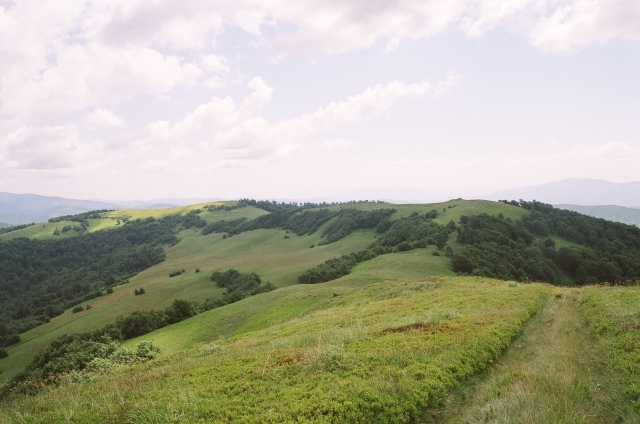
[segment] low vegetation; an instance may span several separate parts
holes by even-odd
[[[62,419],[70,412],[77,422],[154,421],[172,420],[258,422],[314,421],[329,422],[416,422],[429,413],[449,390],[490,364],[521,330],[523,324],[538,308],[548,289],[541,285],[510,285],[497,281],[433,278],[428,280],[378,284],[331,298],[324,308],[299,318],[225,340],[213,340],[191,349],[163,355],[148,365],[136,367],[135,371],[120,370],[90,382],[66,382],[54,391],[46,391],[36,397],[16,398],[1,412],[8,421],[16,411],[36,423]],[[168,337],[149,333],[148,339]],[[206,313],[213,319],[220,309]],[[53,405],[68,405],[64,409]]]
[[[0,244],[0,325],[0,375],[7,383],[0,409],[0,422],[168,422],[286,422],[290,421],[359,422],[637,422],[640,414],[639,328],[640,231],[634,227],[599,220],[536,202],[453,201],[434,205],[381,205],[375,202],[338,204],[290,204],[246,200],[158,211],[93,212],[11,232]],[[137,251],[156,252],[155,262],[142,265],[127,261]],[[42,322],[48,323],[21,334],[26,339],[22,343],[18,333]],[[532,282],[539,281],[582,288],[555,287]],[[35,234],[34,239],[19,238],[20,234]],[[604,281],[615,286],[591,286]]]
[[[596,335],[599,357],[603,359],[601,364],[612,378],[612,382],[624,395],[628,403],[635,409],[636,419],[640,420],[640,286],[632,287],[603,287],[596,286],[585,288],[580,304],[580,310],[590,329]]]

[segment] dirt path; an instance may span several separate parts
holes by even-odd
[[[505,353],[491,366],[490,370],[466,383],[449,396],[443,409],[433,416],[433,422],[442,423],[589,423],[634,422],[627,419],[613,418],[619,415],[606,391],[607,383],[598,369],[595,353],[588,331],[579,314],[577,306],[578,290],[563,290],[548,299],[547,303],[525,326],[522,333]]]

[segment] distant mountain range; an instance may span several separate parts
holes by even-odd
[[[588,179],[566,179],[560,181],[539,185],[515,189],[500,191],[479,198],[490,200],[517,200],[521,199],[528,200],[537,200],[545,203],[556,204],[585,205],[612,205],[630,207],[640,207],[640,181],[624,183],[616,183],[604,180]]]
[[[621,222],[626,224],[640,226],[640,208],[630,208],[621,206],[607,205],[590,206],[580,205],[566,205],[563,204],[559,205],[553,205],[558,208],[570,210],[594,217],[606,219],[612,221]]]
[[[131,201],[113,202],[98,200],[89,200],[71,199],[30,194],[16,194],[0,192],[0,227],[2,223],[16,225],[34,222],[43,222],[55,216],[76,214],[92,210],[107,209],[153,209],[201,203],[220,199],[202,198],[178,198],[158,199],[147,201]]]
[[[438,202],[460,197],[493,200],[535,200],[556,205],[593,216],[631,224],[640,225],[640,182],[616,183],[604,180],[588,179],[566,179],[559,181],[540,185],[500,191],[490,194],[477,195],[470,191],[449,191],[427,190],[403,187],[374,188],[357,190],[346,190],[316,199],[279,199],[279,201],[315,201],[384,200],[394,203],[421,203]],[[83,200],[27,194],[0,193],[0,223],[15,225],[33,222],[42,222],[56,216],[74,214],[99,209],[153,209],[224,200],[217,198],[168,198],[143,201],[119,201]]]

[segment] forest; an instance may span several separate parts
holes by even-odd
[[[200,303],[177,299],[168,308],[146,311],[138,310],[125,317],[119,316],[114,323],[110,323],[99,329],[73,334],[66,334],[56,339],[40,352],[25,369],[12,380],[10,386],[0,389],[0,397],[8,395],[9,391],[31,390],[35,387],[42,387],[41,383],[56,383],[56,376],[73,371],[82,371],[98,359],[106,360],[112,358],[121,342],[149,333],[157,329],[179,322],[203,312],[238,301],[250,296],[276,289],[270,282],[263,282],[256,273],[243,274],[233,269],[217,271],[212,274],[211,281],[219,287],[226,288],[222,299],[207,299]]]
[[[423,215],[414,214],[410,217],[381,223],[377,230],[380,237],[365,250],[330,259],[300,275],[298,281],[303,284],[318,283],[333,280],[349,273],[356,264],[384,253],[399,252],[434,245],[451,259],[451,267],[456,273],[519,281],[539,281],[562,285],[581,285],[602,283],[617,284],[632,284],[640,280],[640,231],[638,227],[591,217],[535,201],[529,202],[501,201],[528,210],[529,214],[518,220],[513,220],[502,215],[493,216],[485,213],[472,216],[462,216],[457,224],[452,221],[443,226],[432,221],[439,213],[435,210]],[[557,248],[553,236],[571,242],[570,246]],[[449,234],[456,232],[457,245],[455,249],[448,245]]]
[[[633,226],[591,217],[567,210],[554,208],[550,205],[534,201],[502,201],[531,211],[520,220],[513,221],[500,215],[490,216],[485,214],[461,218],[456,240],[464,246],[452,257],[452,269],[459,273],[522,281],[542,281],[558,284],[568,280],[575,285],[603,283],[620,284],[630,283],[640,280],[640,228]],[[573,245],[556,249],[553,235],[573,243]]]
[[[204,227],[204,223],[195,212],[183,216],[176,214],[161,219],[149,218],[126,222],[122,227],[111,230],[84,234],[78,237],[58,240],[33,240],[22,238],[0,242],[0,348],[19,342],[19,334],[48,321],[74,305],[106,294],[110,287],[125,283],[137,273],[164,260],[165,254],[162,246],[178,242],[175,233],[179,228]],[[85,213],[76,218],[80,223],[93,213]]]

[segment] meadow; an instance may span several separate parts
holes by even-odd
[[[222,234],[201,235],[198,229],[184,230],[177,235],[182,240],[174,246],[165,246],[167,257],[165,261],[142,272],[130,279],[130,283],[112,288],[114,293],[85,302],[93,308],[75,315],[69,310],[62,315],[52,318],[50,322],[21,334],[21,343],[7,348],[8,358],[0,359],[0,382],[8,381],[29,363],[37,351],[49,344],[51,340],[64,334],[96,329],[120,316],[125,316],[138,309],[145,310],[167,307],[177,298],[194,301],[221,298],[223,290],[210,282],[209,277],[214,270],[234,268],[242,272],[257,272],[264,281],[269,281],[279,288],[297,283],[297,277],[306,270],[330,258],[362,249],[374,241],[376,236],[374,230],[358,230],[338,242],[309,248],[311,244],[318,244],[323,226],[311,236],[300,236],[280,230],[255,230],[224,239]],[[377,281],[392,277],[417,278],[430,275],[453,275],[448,266],[448,259],[432,257],[433,247],[412,254],[408,252],[387,257],[360,266],[371,269],[363,281]],[[90,220],[89,232],[117,228],[117,219],[123,217],[134,219],[150,217],[159,218],[176,213],[184,214],[195,209],[203,210],[199,215],[207,222],[236,219],[242,217],[250,219],[268,213],[251,206],[232,210],[208,211],[203,209],[205,205],[232,206],[236,202],[217,202],[190,206],[152,210],[131,210],[107,212],[102,219]],[[490,209],[517,216],[523,212],[520,208],[486,201],[452,201],[436,204],[404,205],[390,205],[366,203],[348,205],[348,207],[364,210],[392,207],[398,210],[391,218],[396,219],[415,213],[424,213],[435,208],[444,211],[438,218],[443,224],[464,214],[484,212]],[[55,228],[78,223],[64,221],[37,225],[2,235],[0,239],[5,240],[21,237],[50,240],[60,237],[77,237],[78,233],[71,231],[54,237]],[[186,273],[169,279],[171,272],[184,269]],[[145,296],[134,296],[134,289],[145,288]],[[409,266],[401,266],[402,258],[414,258]]]
[[[135,310],[167,307],[177,298],[193,301],[222,297],[223,289],[210,281],[212,271],[234,268],[243,273],[255,272],[278,289],[220,307],[123,343],[123,348],[133,348],[142,341],[150,341],[161,348],[159,357],[143,364],[121,365],[63,376],[61,384],[46,387],[36,396],[15,396],[0,403],[0,423],[21,422],[385,422],[478,423],[527,422],[640,423],[640,291],[640,287],[591,286],[576,288],[454,275],[449,257],[436,254],[435,246],[385,254],[357,264],[350,273],[333,281],[311,285],[295,284],[300,273],[328,259],[366,248],[379,237],[374,229],[360,229],[334,243],[319,246],[323,228],[333,223],[329,220],[315,234],[300,236],[282,229],[258,229],[231,236],[215,233],[203,235],[199,229],[180,230],[177,244],[164,247],[167,259],[114,288],[113,293],[91,300],[91,309],[75,314],[69,311],[21,335],[21,343],[8,348],[9,358],[0,359],[0,379],[5,382],[27,365],[36,352],[60,335],[95,329]],[[482,201],[454,200],[433,205],[385,205],[364,203],[347,206],[363,210],[395,207],[394,220],[438,209],[437,223],[459,222],[460,217],[485,213],[519,219],[529,211],[512,205]],[[175,209],[107,212],[103,218],[92,220],[88,231],[117,229],[117,217],[143,218],[204,208],[205,204]],[[199,215],[208,222],[264,215],[264,210],[248,207],[230,210],[202,211]],[[54,226],[61,222],[39,225],[3,235],[52,239]],[[557,247],[580,247],[575,243],[552,235]],[[454,251],[462,247],[452,232],[447,243]],[[145,288],[144,296],[134,296],[133,290]],[[177,269],[186,271],[169,278]]]
[[[86,382],[69,382],[34,397],[19,398],[6,406],[2,420],[9,422],[19,417],[30,422],[53,422],[68,419],[78,422],[227,422],[287,422],[302,421],[331,422],[415,422],[437,407],[447,392],[464,380],[484,369],[508,346],[527,320],[539,307],[550,288],[539,284],[521,284],[456,277],[433,277],[415,281],[390,281],[368,285],[363,288],[346,285],[295,287],[264,294],[212,311],[144,336],[162,348],[161,357],[142,366],[126,367]],[[243,314],[250,316],[228,337],[230,323]],[[273,296],[272,306],[258,312],[245,303],[263,303]],[[195,336],[194,332],[206,328],[211,332]]]

